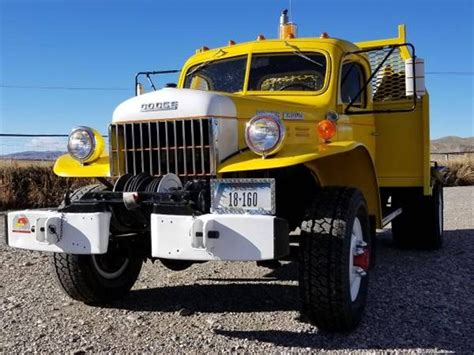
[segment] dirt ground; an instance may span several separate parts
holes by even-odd
[[[168,271],[158,262],[145,264],[139,280],[128,297],[109,308],[90,307],[71,300],[56,288],[48,264],[48,255],[0,247],[0,353],[48,352],[86,353],[107,352],[121,353],[138,352],[294,352],[337,351],[343,353],[354,351],[391,350],[407,352],[449,351],[471,353],[474,328],[474,187],[445,188],[445,245],[442,250],[431,252],[407,251],[396,250],[391,244],[390,229],[379,233],[378,250],[378,263],[370,277],[370,288],[365,317],[357,330],[347,334],[328,334],[298,320],[298,307],[297,271],[294,263],[287,263],[275,271],[258,267],[253,263],[210,263],[195,265],[186,271],[176,272]]]

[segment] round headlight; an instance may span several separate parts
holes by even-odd
[[[245,136],[246,142],[250,149],[255,153],[264,156],[270,155],[276,153],[282,147],[286,132],[284,124],[278,116],[269,114],[259,115],[254,117],[247,123],[246,127]]]
[[[94,130],[88,127],[77,127],[72,130],[69,136],[67,149],[70,155],[75,159],[81,162],[85,162],[89,160],[93,157],[97,145],[96,138]]]

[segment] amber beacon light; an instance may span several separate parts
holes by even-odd
[[[297,26],[294,22],[289,22],[288,10],[286,9],[284,10],[283,10],[280,16],[279,37],[281,39],[289,39],[296,38],[297,34]]]

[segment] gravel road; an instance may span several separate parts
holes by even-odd
[[[321,332],[317,329],[298,320],[298,298],[296,266],[289,262],[276,271],[258,267],[253,263],[211,263],[196,265],[183,272],[170,272],[159,264],[145,264],[139,279],[129,297],[110,308],[95,308],[72,301],[58,290],[50,273],[47,255],[10,249],[0,245],[0,353],[41,352],[93,353],[98,352],[180,352],[235,351],[242,352],[341,351],[393,350],[418,352],[449,351],[472,353],[472,338],[474,329],[474,187],[445,188],[445,221],[446,237],[444,250],[433,252],[399,251],[391,246],[389,229],[379,234],[378,251],[378,264],[372,273],[366,314],[358,329],[351,333],[335,335]]]

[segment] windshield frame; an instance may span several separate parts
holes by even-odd
[[[300,49],[301,52],[306,55],[316,54],[320,54],[324,56],[326,61],[326,70],[322,88],[316,91],[298,90],[268,91],[256,90],[248,90],[248,85],[250,78],[251,64],[254,56],[269,55],[267,56],[276,55],[292,55],[298,56],[291,47],[288,47],[283,50],[276,51],[274,50],[253,52],[249,54],[248,63],[248,70],[246,73],[246,83],[244,92],[246,95],[271,96],[314,96],[323,94],[327,89],[329,85],[329,79],[331,71],[331,63],[329,54],[325,51],[321,49]]]
[[[192,71],[199,66],[203,65],[202,69],[203,69],[215,63],[226,61],[244,59],[244,76],[242,82],[242,89],[238,91],[232,92],[223,91],[203,90],[200,91],[204,91],[221,93],[232,94],[236,94],[244,92],[246,88],[247,82],[248,60],[248,53],[241,53],[236,55],[217,57],[214,59],[211,58],[200,62],[194,63],[185,69],[183,77],[182,88],[194,90],[200,90],[196,89],[186,88],[185,85],[189,75],[199,75],[200,69],[195,72]],[[192,76],[191,79],[192,82]]]
[[[246,58],[247,61],[244,75],[243,90],[234,92],[214,91],[208,91],[225,94],[233,94],[253,96],[315,96],[320,95],[327,91],[332,73],[332,63],[331,58],[328,52],[319,48],[307,48],[305,45],[305,48],[300,48],[301,52],[306,55],[311,54],[320,54],[324,56],[326,61],[326,71],[323,85],[320,90],[314,91],[289,90],[277,91],[264,91],[248,90],[251,67],[253,56],[270,55],[297,55],[291,47],[284,47],[277,50],[273,49],[253,51],[245,53],[232,53],[232,55],[225,55],[218,57],[213,60],[209,58],[201,61],[196,61],[182,69],[182,77],[181,88],[185,88],[185,84],[188,73],[195,67],[209,61],[208,65],[212,65],[213,62],[242,58]]]

